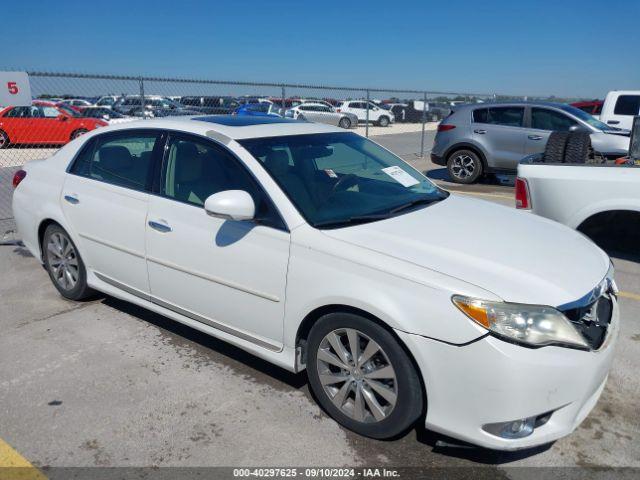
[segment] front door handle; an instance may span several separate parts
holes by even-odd
[[[79,199],[73,194],[67,194],[69,195],[64,195],[64,199],[69,203],[74,205],[79,203]]]
[[[606,122],[608,123],[606,124],[616,125],[620,123],[620,121],[614,120],[610,120]]]
[[[542,139],[542,136],[538,135],[528,135],[528,139],[537,141]]]
[[[167,233],[172,231],[172,228],[168,225],[166,221],[162,220],[158,220],[156,221],[150,220],[149,222],[148,220],[148,225],[152,228],[162,233]]]
[[[486,134],[486,130],[482,129],[476,129],[475,128],[474,133],[479,134]]]

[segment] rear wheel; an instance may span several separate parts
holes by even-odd
[[[70,139],[73,140],[84,134],[88,132],[88,130],[84,129],[79,129],[73,132],[72,133]]]
[[[388,117],[386,116],[381,116],[378,121],[378,125],[382,127],[387,127],[390,123],[390,121]]]
[[[471,150],[461,149],[463,150],[458,150],[449,155],[447,163],[447,167],[450,177],[455,183],[468,184],[474,183],[479,179],[483,172],[483,165],[481,160],[477,154]]]
[[[351,127],[351,121],[349,118],[345,117],[344,117],[339,120],[339,127],[346,129],[352,128]]]
[[[338,423],[362,435],[380,439],[393,437],[407,430],[422,414],[424,397],[418,374],[407,354],[390,332],[372,321],[352,313],[333,313],[324,316],[314,325],[309,335],[307,368],[310,385],[319,403]]]
[[[42,248],[45,266],[54,285],[61,295],[72,300],[80,300],[89,297],[93,292],[88,286],[86,280],[86,269],[82,259],[76,247],[65,230],[56,224],[51,224],[46,229],[43,237]]]
[[[7,148],[9,145],[9,138],[7,134],[3,131],[0,130],[0,149]]]

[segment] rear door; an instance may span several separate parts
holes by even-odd
[[[472,137],[478,144],[482,145],[487,153],[487,162],[490,169],[515,170],[519,161],[524,157],[525,141],[524,118],[525,106],[502,106],[476,109],[472,113]]]
[[[525,151],[526,155],[540,153],[544,152],[547,141],[552,131],[558,131],[567,132],[573,127],[580,126],[577,122],[565,113],[555,109],[543,107],[531,107],[530,114],[529,128],[526,129],[526,138]]]
[[[153,159],[161,149],[161,134],[158,130],[136,129],[103,134],[92,138],[83,148],[71,167],[64,184],[61,202],[64,214],[80,243],[79,247],[88,269],[102,280],[135,295],[148,294],[149,290],[145,248],[145,225],[154,165]]]

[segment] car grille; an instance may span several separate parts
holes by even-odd
[[[609,294],[604,294],[595,301],[587,305],[565,310],[561,310],[564,314],[584,337],[591,348],[595,350],[599,349],[605,341],[608,328],[612,318],[613,304]]]

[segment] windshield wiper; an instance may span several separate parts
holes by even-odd
[[[402,211],[418,205],[429,205],[443,199],[442,197],[438,197],[434,198],[430,197],[428,198],[421,198],[413,200],[404,204],[402,204],[388,211],[388,215],[393,215]]]
[[[355,225],[361,224],[374,221],[388,218],[389,214],[385,213],[383,214],[374,214],[355,216],[350,217],[345,219],[335,220],[330,220],[319,222],[314,223],[313,226],[317,228],[320,227],[332,227],[336,228]]]

